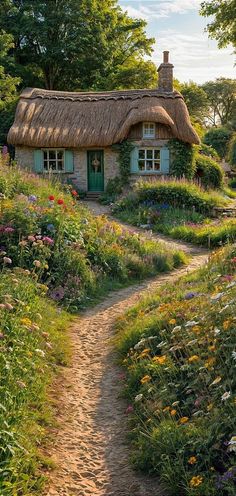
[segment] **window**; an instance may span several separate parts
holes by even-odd
[[[48,149],[43,151],[43,168],[44,172],[48,172],[51,171],[57,173],[64,172],[65,168],[64,151],[65,150]]]
[[[139,171],[144,172],[156,172],[160,171],[160,149],[154,148],[146,148],[148,149],[141,148],[143,149],[139,149],[138,156],[138,163]]]
[[[154,139],[155,137],[155,123],[150,122],[146,122],[144,123],[143,124],[143,138]]]

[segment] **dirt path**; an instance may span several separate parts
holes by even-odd
[[[121,372],[115,363],[113,350],[110,341],[113,331],[113,324],[116,318],[128,308],[136,303],[144,291],[150,292],[166,282],[174,281],[182,275],[199,267],[205,263],[208,255],[206,251],[198,249],[196,254],[187,268],[183,268],[140,284],[114,292],[96,307],[85,312],[82,317],[72,326],[71,332],[73,351],[73,359],[70,367],[62,369],[59,388],[61,396],[58,400],[58,428],[49,454],[56,463],[57,468],[49,474],[49,487],[45,495],[50,496],[158,496],[167,495],[158,480],[142,476],[133,471],[129,462],[129,450],[126,437],[126,428],[125,403],[120,397],[122,387]],[[189,252],[189,247],[185,246],[185,250]]]

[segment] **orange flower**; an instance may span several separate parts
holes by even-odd
[[[223,328],[224,330],[228,330],[231,324],[231,321],[229,320],[227,320],[223,322]]]
[[[157,363],[161,365],[165,364],[167,360],[167,356],[165,355],[161,356],[157,356],[153,358],[153,362]]]
[[[173,416],[175,416],[177,413],[178,412],[174,409],[170,411],[170,415]]]
[[[151,378],[149,375],[146,375],[140,380],[141,384],[146,384],[144,383],[150,382]]]
[[[170,326],[171,325],[175,325],[176,323],[176,319],[172,319],[170,320],[169,321]]]
[[[194,465],[197,461],[197,458],[195,456],[191,456],[188,461],[188,462],[190,465]]]
[[[189,418],[190,417],[181,417],[183,418],[179,418],[181,419],[179,420],[181,424],[184,424],[188,422]]]
[[[188,362],[190,363],[195,362],[199,360],[199,357],[196,355],[192,355],[194,356],[189,357]]]
[[[204,364],[207,369],[212,369],[214,364],[216,361],[216,359],[214,358],[210,358],[204,363],[206,364]]]
[[[193,487],[197,487],[202,484],[203,480],[204,479],[200,476],[194,476],[190,481],[189,485],[191,486],[189,487],[195,488]]]

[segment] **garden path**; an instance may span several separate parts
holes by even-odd
[[[58,423],[53,434],[53,442],[48,453],[56,463],[56,469],[48,473],[49,483],[46,496],[164,496],[168,495],[157,479],[135,473],[130,464],[125,411],[127,403],[121,398],[122,382],[121,371],[115,361],[115,355],[111,340],[114,330],[114,321],[130,307],[134,305],[144,292],[151,292],[163,284],[173,282],[183,275],[201,266],[207,261],[208,251],[180,243],[184,250],[194,256],[188,266],[131,287],[115,291],[95,307],[86,311],[71,327],[71,333],[73,356],[71,366],[63,368],[54,393],[58,410]],[[108,213],[99,205],[92,203],[89,207],[97,214]],[[172,241],[167,243],[173,247]]]

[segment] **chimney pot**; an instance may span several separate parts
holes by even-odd
[[[163,54],[163,63],[169,63],[169,51],[164,51]]]

